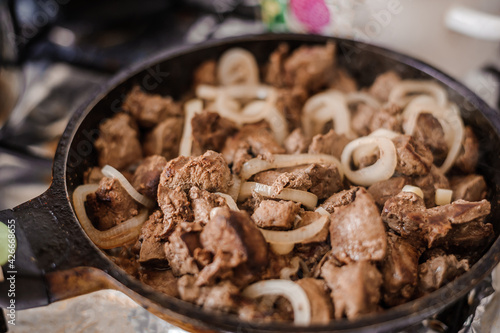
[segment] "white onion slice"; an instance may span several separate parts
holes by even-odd
[[[284,141],[288,134],[288,127],[285,116],[273,105],[271,103],[264,101],[255,101],[246,105],[242,112],[242,115],[261,115],[263,120],[264,119],[267,121],[271,128],[274,134],[277,143],[281,145]]]
[[[86,213],[85,202],[88,194],[94,193],[98,188],[98,184],[89,184],[87,185],[81,185],[74,190],[73,197],[73,202],[76,215],[82,227],[92,241],[101,249],[110,249],[122,246],[136,240],[140,233],[143,224],[146,220],[148,216],[148,209],[142,209],[138,215],[105,231],[101,231],[95,228]]]
[[[352,159],[355,166],[359,167],[361,159],[366,156],[368,156],[376,154],[378,150],[376,144],[368,145],[368,144],[362,146],[358,148],[353,152]],[[393,139],[401,134],[384,128],[380,128],[367,135],[370,137],[384,137],[392,140]]]
[[[300,243],[309,239],[310,239],[320,232],[329,221],[329,216],[322,216],[312,223],[300,228],[286,231],[277,231],[271,230],[259,229],[262,233],[267,242],[273,244],[293,244]]]
[[[148,208],[151,208],[155,206],[155,202],[154,201],[139,193],[121,173],[110,165],[105,165],[101,171],[105,177],[114,178],[118,180],[122,186],[127,192],[134,200]]]
[[[254,158],[244,163],[240,173],[240,177],[245,180],[255,174],[266,170],[278,168],[291,167],[308,164],[334,164],[337,168],[342,179],[343,176],[343,170],[340,162],[335,156],[324,154],[296,154],[292,155],[286,154],[273,154],[269,160],[263,160],[259,158]]]
[[[414,97],[408,95],[415,94],[427,94],[433,97],[437,104],[441,106],[445,106],[447,102],[447,94],[445,90],[442,86],[437,83],[433,81],[413,80],[403,80],[394,86],[391,91],[388,99],[389,103],[399,104],[397,105],[405,106]]]
[[[421,198],[424,199],[424,194],[420,187],[415,186],[411,185],[405,185],[402,189],[401,191],[404,192],[409,192],[413,193],[417,195]]]
[[[223,53],[219,60],[217,68],[217,78],[222,85],[239,84],[257,84],[259,81],[259,71],[257,63],[253,55],[247,50],[240,48],[231,48]]]
[[[235,211],[239,211],[239,209],[235,201],[230,195],[224,193],[218,192],[213,193],[216,194],[220,196],[225,199],[226,203],[229,207],[230,209]]]
[[[315,213],[316,212],[324,216],[330,216],[330,214],[327,210],[322,207],[319,207],[315,209]]]
[[[345,134],[351,137],[352,133],[350,125],[351,121],[350,113],[345,96],[340,91],[331,90],[314,95],[307,100],[303,108],[303,116],[302,118],[304,131],[306,136],[311,137],[316,133],[320,133],[325,123],[330,120],[334,120],[334,129],[337,134]]]
[[[270,243],[270,247],[272,251],[276,254],[281,255],[286,255],[292,252],[295,246],[295,244],[293,243]]]
[[[267,85],[259,84],[246,85],[238,84],[221,87],[214,86],[201,84],[197,86],[196,91],[196,96],[203,99],[210,100],[215,100],[221,93],[226,95],[231,98],[236,99],[257,99],[264,100],[270,98],[270,97],[274,91],[273,87]]]
[[[448,155],[443,163],[439,168],[445,174],[453,165],[459,154],[461,149],[464,136],[464,127],[463,122],[458,109],[456,105],[452,104],[449,109],[449,111],[446,115],[444,119],[449,125],[453,134],[453,141],[449,149]]]
[[[180,144],[179,153],[180,156],[187,156],[185,157],[191,156],[192,144],[192,126],[191,122],[195,114],[200,113],[203,108],[203,102],[198,99],[193,99],[186,102],[184,107],[185,111],[185,119],[183,132]]]
[[[237,175],[233,174],[232,177],[232,186],[230,186],[228,190],[228,194],[231,196],[234,201],[238,200],[238,198],[240,191],[242,181],[241,180]]]
[[[243,290],[243,296],[251,298],[256,298],[268,295],[279,295],[288,299],[292,306],[294,311],[294,325],[309,325],[311,320],[311,305],[306,293],[299,285],[289,280],[281,280],[277,279],[275,280],[265,280],[254,283]]]
[[[305,191],[298,190],[285,188],[281,190],[281,192],[277,194],[273,193],[272,187],[264,184],[253,182],[246,182],[242,184],[238,200],[240,201],[244,200],[252,195],[252,192],[255,192],[265,197],[275,198],[276,199],[289,200],[303,204],[306,207],[310,209],[314,209],[317,204],[318,198],[315,194]]]
[[[436,205],[440,206],[443,205],[450,204],[452,199],[453,191],[449,189],[440,189],[440,188],[436,190],[435,195],[435,199]]]
[[[346,177],[355,184],[364,186],[368,186],[380,181],[389,179],[394,173],[397,163],[397,157],[395,145],[390,139],[381,137],[362,137],[348,143],[344,149],[341,156],[341,161]],[[379,147],[380,157],[375,163],[367,167],[357,170],[352,170],[351,165],[351,157],[354,151],[360,147],[367,145],[371,146],[375,144]]]
[[[351,92],[353,93],[348,93],[346,96],[347,104],[350,105],[361,103],[363,103],[377,110],[381,108],[381,105],[379,101],[369,94],[365,92]]]

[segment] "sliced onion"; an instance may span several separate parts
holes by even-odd
[[[352,133],[350,123],[351,123],[350,114],[345,96],[341,92],[333,90],[320,93],[313,96],[307,100],[303,108],[303,116],[302,118],[304,131],[307,136],[312,137],[315,133],[320,133],[325,123],[330,120],[334,120],[334,129],[337,134],[345,134],[351,137]]]
[[[405,185],[402,189],[401,191],[404,192],[409,192],[413,193],[417,195],[421,198],[424,199],[424,194],[420,187],[415,186],[411,185]]]
[[[366,156],[370,156],[376,154],[378,150],[378,147],[375,143],[371,145],[364,145],[358,148],[353,152],[352,159],[353,163],[358,168],[361,163],[361,159]],[[380,128],[367,135],[370,137],[384,137],[392,140],[393,139],[401,134],[384,128]]]
[[[192,126],[191,122],[195,114],[200,113],[203,108],[203,102],[198,99],[192,99],[185,103],[184,110],[185,108],[185,119],[183,132],[180,144],[179,155],[182,156],[191,156],[192,144]]]
[[[381,105],[379,101],[369,94],[365,92],[353,92],[346,95],[346,100],[348,105],[363,103],[371,107],[376,110],[380,109]]]
[[[303,204],[306,207],[310,209],[314,209],[317,204],[318,198],[315,194],[305,191],[298,190],[285,188],[281,190],[281,192],[277,194],[273,193],[272,187],[261,183],[251,182],[246,182],[242,184],[238,200],[241,201],[251,196],[253,192],[255,192],[265,197],[275,198],[276,199],[289,200]]]
[[[380,181],[389,179],[394,173],[397,163],[397,158],[396,149],[393,142],[389,139],[381,137],[362,137],[348,143],[344,149],[341,156],[341,161],[346,177],[351,181],[356,184],[364,186],[368,186]],[[379,147],[380,157],[375,163],[367,167],[357,170],[352,170],[351,165],[351,156],[356,149],[365,145],[373,145],[375,144]]]
[[[105,177],[114,178],[118,180],[122,186],[133,199],[147,208],[151,208],[155,206],[155,202],[154,201],[139,193],[121,173],[110,165],[105,165],[101,171]]]
[[[231,98],[236,99],[257,99],[264,100],[269,98],[274,91],[275,88],[267,85],[259,84],[246,85],[238,84],[220,87],[202,84],[197,86],[196,90],[196,94],[198,98],[209,100],[215,100],[221,93],[226,95]]]
[[[230,195],[224,193],[218,192],[213,193],[216,194],[220,196],[225,199],[226,203],[229,207],[230,209],[235,211],[239,211],[239,209],[235,201]]]
[[[228,188],[228,193],[232,198],[234,201],[238,200],[238,198],[240,191],[242,181],[241,180],[239,177],[233,174],[232,177],[232,186]]]
[[[296,154],[292,155],[286,154],[275,154],[268,160],[263,160],[259,158],[254,158],[244,163],[240,173],[240,177],[245,180],[257,173],[267,170],[277,168],[292,167],[307,164],[334,164],[337,168],[342,179],[343,176],[343,170],[340,162],[335,156],[324,154]]]
[[[295,244],[293,243],[270,243],[270,247],[273,252],[278,255],[286,255],[292,252],[295,246]]]
[[[445,90],[442,86],[437,83],[433,81],[413,80],[403,80],[394,86],[391,91],[388,99],[389,103],[393,103],[399,105],[404,106],[413,99],[414,96],[408,96],[414,94],[427,94],[433,97],[437,104],[441,106],[445,106],[447,102],[447,94]]]
[[[401,134],[391,130],[383,128],[379,128],[369,134],[370,137],[384,137],[392,140],[393,139]]]
[[[330,216],[330,214],[327,210],[322,207],[319,207],[315,209],[315,213],[316,212],[324,216]]]
[[[273,244],[293,244],[300,243],[312,238],[321,231],[329,220],[329,216],[322,216],[312,223],[303,227],[296,229],[285,231],[277,231],[271,230],[259,229],[262,233],[267,242]]]
[[[222,85],[241,84],[257,84],[259,81],[259,71],[257,63],[253,55],[247,50],[240,48],[231,48],[223,53],[219,60],[217,68],[217,76],[219,81]]]
[[[437,189],[435,193],[435,199],[436,205],[443,205],[450,204],[452,199],[453,191],[449,189]]]
[[[86,213],[85,202],[88,194],[94,193],[98,188],[98,184],[89,184],[87,185],[81,185],[74,190],[73,197],[73,202],[76,215],[82,227],[92,241],[101,249],[110,249],[122,246],[131,242],[137,239],[141,231],[142,226],[148,216],[148,209],[142,209],[138,215],[105,231],[101,231],[95,228]]]
[[[442,126],[442,120],[443,116],[446,112],[445,108],[437,104],[437,103],[432,97],[425,95],[421,95],[414,98],[405,108],[402,113],[403,119],[404,120],[403,127],[405,134],[413,135],[416,125],[420,113],[429,113],[436,117]]]
[[[243,290],[243,296],[251,298],[256,298],[268,295],[279,295],[288,299],[292,306],[294,311],[294,325],[309,325],[311,320],[311,305],[306,293],[299,285],[289,280],[281,280],[277,279],[275,280],[265,280],[254,283]]]
[[[459,154],[461,149],[464,136],[464,125],[457,106],[453,104],[449,109],[449,113],[445,117],[446,122],[450,125],[453,136],[453,141],[449,149],[448,155],[443,163],[439,168],[445,174],[453,165]]]

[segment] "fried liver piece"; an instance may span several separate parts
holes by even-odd
[[[199,269],[198,264],[194,257],[194,253],[197,248],[201,248],[199,237],[201,229],[198,224],[185,222],[177,225],[174,232],[169,236],[168,241],[164,244],[165,255],[175,276],[181,276],[185,274],[199,274]]]
[[[303,278],[296,282],[305,292],[307,296],[310,301],[311,309],[311,324],[327,324],[333,317],[333,308],[332,299],[328,295],[328,289],[324,281],[319,279],[311,278]]]
[[[376,98],[381,102],[385,102],[388,101],[389,95],[391,90],[401,81],[401,77],[397,73],[393,71],[388,71],[377,76],[374,82],[369,89],[369,93]]]
[[[295,154],[306,153],[308,149],[310,142],[305,136],[301,128],[297,128],[290,133],[287,137],[284,142],[284,147],[287,154]]]
[[[123,170],[130,165],[142,159],[142,149],[139,140],[139,136],[137,126],[132,118],[128,114],[122,113],[118,113],[113,117],[104,121],[99,127],[100,132],[99,137],[94,144],[98,152],[99,167],[109,165],[119,170]]]
[[[404,303],[412,298],[418,281],[418,262],[420,254],[418,250],[402,238],[392,233],[388,233],[388,240],[387,255],[380,265],[380,270],[382,274],[383,280],[382,290],[384,303],[389,306],[395,306]]]
[[[238,307],[238,301],[239,289],[229,281],[224,281],[212,286],[201,286],[196,285],[196,277],[189,275],[183,275],[178,281],[177,285],[179,293],[181,299],[198,305],[205,309],[226,312],[234,312]]]
[[[418,290],[421,295],[427,294],[436,290],[447,283],[450,282],[460,275],[469,270],[469,261],[464,259],[459,261],[454,255],[444,255],[442,256],[437,256],[428,260],[424,263],[419,265],[418,270],[419,277]]]
[[[136,170],[133,177],[132,182],[133,187],[140,193],[152,199],[156,200],[157,198],[158,186],[161,174],[164,168],[167,163],[166,159],[162,156],[157,155],[153,155],[143,160]]]
[[[200,155],[204,153],[208,150],[212,150],[217,152],[221,152],[228,137],[234,134],[237,130],[236,124],[228,119],[221,117],[218,113],[206,111],[197,114],[191,119],[192,128],[192,132],[197,134],[193,136],[193,140],[192,155]]]
[[[220,207],[227,207],[225,199],[220,196],[200,189],[194,185],[189,191],[189,197],[194,216],[194,222],[200,222],[205,225],[210,219],[210,212],[213,208]]]
[[[452,200],[456,200],[461,199],[468,201],[479,201],[486,198],[487,192],[487,186],[483,176],[475,174],[470,174],[466,176],[456,176],[451,178],[450,182],[450,186],[453,191],[453,195]]]
[[[340,267],[337,266],[333,260],[327,260],[321,269],[321,275],[324,279],[327,285],[331,290],[331,297],[333,301],[335,318],[340,320],[344,315],[353,320],[363,314],[369,313],[377,311],[380,298],[380,288],[383,282],[382,276],[375,266],[367,261],[362,261],[356,262]]]
[[[139,264],[152,267],[166,267],[168,263],[165,255],[164,244],[167,239],[167,227],[164,223],[163,215],[160,210],[157,210],[152,213],[143,225],[141,231],[139,238],[141,245],[139,255]]]
[[[231,182],[231,173],[222,155],[213,151],[206,151],[203,155],[196,157],[188,157],[180,156],[168,162],[161,175],[158,190],[158,201],[162,200],[162,196],[165,190],[179,188],[186,191],[195,186],[201,189],[213,192],[226,192]]]
[[[422,142],[432,153],[435,165],[441,165],[446,158],[449,150],[445,140],[443,128],[437,119],[430,113],[422,112],[418,117],[416,122],[413,136],[418,141]]]
[[[169,117],[181,116],[182,114],[180,106],[169,96],[165,97],[160,95],[147,93],[142,91],[139,86],[134,86],[126,97],[122,106],[123,110],[131,114],[136,120],[140,126],[147,128],[152,127]]]
[[[344,148],[350,140],[343,134],[337,134],[332,128],[328,133],[324,134],[318,134],[313,137],[310,145],[308,149],[308,154],[325,154],[332,155],[340,159],[340,156]]]
[[[254,157],[261,156],[265,158],[269,157],[273,154],[280,154],[285,153],[285,149],[277,143],[267,123],[263,122],[260,122],[255,124],[246,124],[233,137],[227,138],[225,145],[222,151],[225,161],[229,164],[233,164],[232,169],[235,173],[239,173],[243,164],[250,159]]]
[[[431,151],[418,141],[414,140],[410,135],[400,135],[393,139],[397,154],[397,163],[395,172],[403,175],[410,176],[424,175],[428,174],[433,164],[433,157]]]
[[[177,278],[173,274],[171,270],[154,270],[149,269],[145,270],[141,270],[139,277],[140,281],[169,296],[175,297],[179,297],[177,285]]]
[[[378,206],[383,207],[386,201],[390,198],[400,193],[403,187],[409,183],[408,177],[400,176],[398,177],[393,177],[386,180],[380,181],[371,185],[368,189],[368,191],[372,196]]]
[[[117,179],[111,178],[102,178],[95,193],[92,193],[87,196],[87,207],[90,219],[91,219],[99,230],[107,230],[139,214],[139,205],[128,193],[121,185]]]
[[[178,156],[179,148],[183,127],[183,118],[169,117],[157,125],[145,135],[143,142],[143,147],[145,156],[156,155],[160,155],[164,157],[168,160],[172,159]]]
[[[229,254],[227,262],[231,267],[235,267],[242,263],[247,262],[249,268],[255,271],[259,271],[266,265],[268,249],[267,244],[262,234],[250,218],[247,213],[232,211],[225,207],[223,208],[216,208],[209,222],[203,230],[200,236],[200,240],[203,247],[215,255],[215,257],[224,253]]]
[[[339,260],[344,263],[349,263],[353,261],[374,260],[381,260],[386,256],[387,240],[384,226],[377,207],[372,197],[363,187],[356,192],[354,201],[344,206],[337,207],[331,215],[330,232],[330,237],[333,255]]]
[[[324,201],[320,206],[330,213],[334,212],[336,208],[347,205],[351,203],[355,200],[356,196],[356,192],[361,188],[359,187],[352,187],[352,188],[338,192],[334,194]]]
[[[285,201],[263,200],[254,212],[252,218],[256,225],[262,228],[268,228],[284,230],[288,230],[292,228],[297,214],[300,208],[300,204],[289,201]]]

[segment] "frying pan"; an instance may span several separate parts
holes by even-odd
[[[463,85],[433,67],[404,55],[360,42],[325,37],[287,34],[268,34],[215,41],[165,52],[121,73],[105,85],[73,115],[61,139],[54,159],[52,184],[44,194],[13,209],[0,212],[0,222],[14,224],[18,245],[14,267],[3,266],[6,279],[15,274],[15,309],[41,306],[60,300],[102,289],[118,289],[158,316],[188,331],[277,332],[367,332],[394,331],[418,322],[449,307],[461,299],[476,285],[487,276],[500,260],[500,211],[499,207],[500,159],[497,149],[500,145],[500,119],[496,112]],[[461,106],[464,121],[473,127],[480,141],[481,151],[479,170],[485,177],[491,190],[492,213],[488,221],[494,224],[496,240],[468,272],[431,294],[380,313],[367,315],[355,320],[338,320],[324,326],[299,327],[283,323],[250,323],[239,321],[237,317],[205,311],[191,304],[158,292],[125,273],[91,242],[77,220],[70,199],[75,188],[82,183],[83,173],[88,167],[97,165],[97,154],[92,144],[97,137],[100,122],[120,111],[120,106],[127,92],[137,83],[148,92],[179,97],[191,88],[192,72],[203,60],[215,58],[230,47],[242,47],[252,51],[259,63],[264,63],[272,51],[282,42],[288,42],[292,49],[303,44],[325,43],[328,39],[337,42],[337,62],[349,71],[362,87],[370,85],[378,73],[391,69],[405,78],[437,79],[446,87],[450,99]],[[7,292],[13,286],[7,279],[0,287],[0,305],[5,308],[11,304]]]

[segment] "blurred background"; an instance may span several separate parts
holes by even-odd
[[[246,34],[257,34],[269,31],[311,33],[339,36],[379,45],[413,56],[438,68],[466,84],[492,106],[499,108],[500,22],[494,15],[500,15],[500,1],[496,0],[204,0],[33,0],[0,0],[0,209],[11,208],[40,194],[49,187],[52,160],[59,137],[72,113],[115,73],[160,51],[182,45]],[[123,295],[113,292],[99,292],[43,308],[18,312],[17,327],[9,327],[9,332],[182,332],[148,313]],[[414,332],[430,332],[429,325],[423,325]],[[498,315],[489,322],[500,330]],[[472,330],[473,316],[466,324]]]

